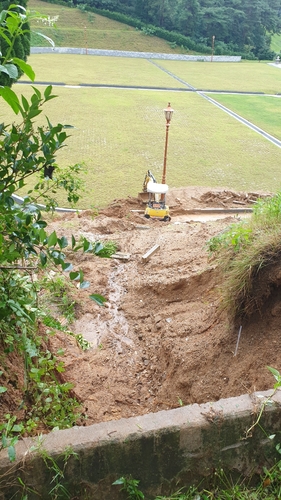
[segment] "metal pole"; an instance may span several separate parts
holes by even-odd
[[[166,121],[166,130],[165,141],[164,156],[163,169],[162,180],[162,184],[166,184],[166,173],[167,157],[168,139],[169,128],[170,122]],[[165,201],[165,194],[161,194],[161,201]]]
[[[213,62],[214,48],[215,35],[213,35],[212,40],[212,49],[211,62]]]
[[[164,109],[164,112],[166,120],[166,132],[165,141],[164,156],[163,169],[162,180],[162,184],[166,184],[166,171],[167,157],[168,139],[169,127],[172,116],[174,110],[171,107],[169,102],[168,105],[166,109]],[[161,194],[161,201],[165,201],[165,194]]]
[[[164,156],[163,169],[162,180],[162,184],[166,184],[166,173],[167,157],[168,139],[169,125],[171,124],[168,122],[166,122],[166,132],[165,141]]]
[[[84,29],[85,45],[85,53],[87,56],[88,52],[88,47],[87,32],[87,28],[85,25]]]

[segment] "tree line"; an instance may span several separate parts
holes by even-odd
[[[210,48],[214,49],[214,53],[220,54],[225,53],[241,53],[261,59],[271,59],[274,55],[270,50],[271,34],[280,33],[281,27],[281,0],[275,0],[136,0],[66,0],[67,4],[72,3],[80,7],[85,6],[96,9],[100,9],[118,13],[137,19],[145,24],[184,35],[197,44],[202,44]]]

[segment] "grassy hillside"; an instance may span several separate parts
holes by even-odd
[[[281,51],[281,35],[278,35],[276,34],[272,36],[271,43],[271,50],[275,51],[276,53],[280,53]]]
[[[29,9],[39,12],[44,15],[49,16],[51,25],[48,20],[40,21],[34,21],[31,25],[32,31],[31,46],[49,46],[48,42],[35,33],[39,32],[51,38],[58,47],[75,47],[117,50],[141,51],[171,53],[177,53],[181,51],[181,48],[174,49],[164,40],[146,35],[142,32],[132,27],[93,13],[88,13],[76,8],[70,8],[65,6],[47,3],[40,0],[29,0],[28,5]],[[55,22],[55,26],[52,26],[52,22]]]

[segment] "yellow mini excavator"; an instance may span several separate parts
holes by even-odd
[[[166,222],[171,220],[169,213],[169,208],[166,204],[166,194],[168,190],[168,184],[160,184],[158,183],[150,170],[148,170],[145,176],[143,187],[143,192],[148,193],[148,201],[144,216],[148,219],[151,218],[161,220]]]

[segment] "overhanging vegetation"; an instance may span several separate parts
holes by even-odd
[[[227,308],[232,319],[242,322],[256,313],[262,314],[263,308],[272,295],[278,293],[281,281],[281,268],[280,264],[281,250],[281,193],[279,192],[274,197],[259,201],[253,208],[253,214],[251,219],[232,224],[226,231],[210,239],[208,243],[208,249],[210,253],[214,257],[223,273],[223,277],[221,289],[222,293],[222,305]]]

